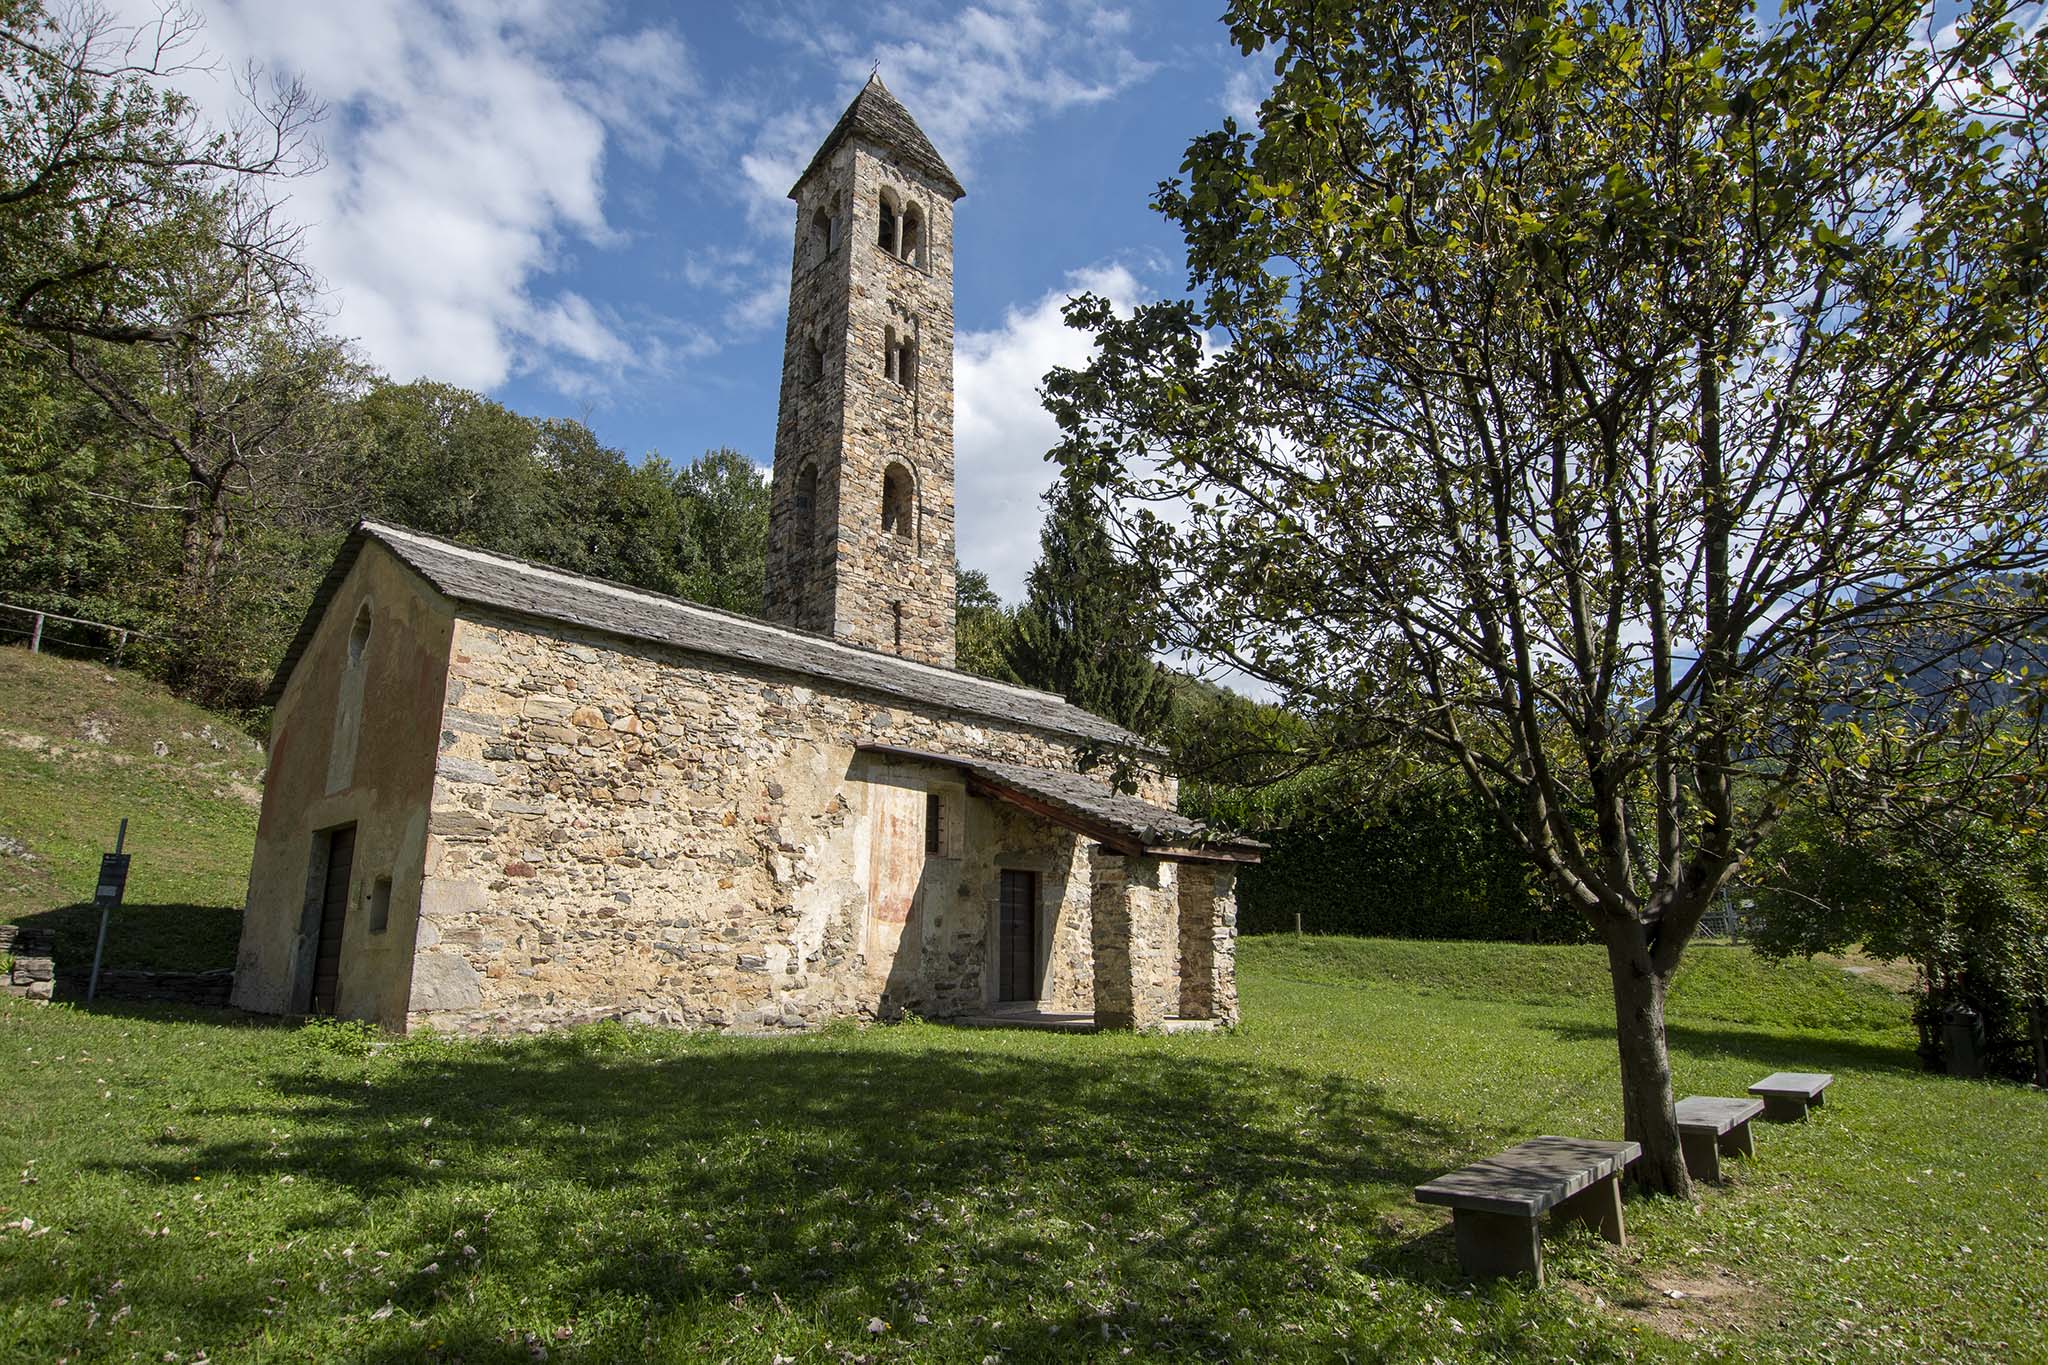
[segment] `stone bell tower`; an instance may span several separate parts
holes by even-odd
[[[792,190],[797,223],[774,463],[766,594],[767,619],[947,668],[955,664],[952,206],[965,192],[936,150],[878,77],[872,77],[843,114]]]

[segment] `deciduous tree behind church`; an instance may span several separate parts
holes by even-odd
[[[1917,3],[1790,4],[1775,15],[1712,0],[1584,5],[1238,0],[1227,18],[1243,50],[1274,55],[1278,81],[1255,129],[1203,136],[1157,204],[1185,233],[1194,297],[1119,317],[1100,299],[1070,310],[1101,346],[1091,366],[1049,382],[1070,477],[1108,491],[1128,550],[1167,575],[1170,636],[1268,681],[1335,733],[1386,734],[1456,766],[1605,944],[1612,968],[1627,1133],[1646,1149],[1636,1177],[1652,1189],[1685,1192],[1664,1026],[1665,994],[1700,915],[1800,786],[1839,765],[1870,762],[1877,799],[1918,800],[1916,757],[1938,732],[1978,723],[1956,651],[2038,621],[2038,603],[1995,577],[2043,565],[2044,230],[2044,47],[1999,0],[1972,5],[1936,34]]]

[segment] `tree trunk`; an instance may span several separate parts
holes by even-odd
[[[1645,1192],[1690,1198],[1691,1184],[1684,1162],[1676,1120],[1664,1013],[1667,982],[1655,972],[1642,926],[1631,919],[1606,916],[1600,929],[1607,946],[1615,1002],[1624,1116],[1624,1136],[1642,1145],[1641,1157],[1629,1170],[1629,1183]]]

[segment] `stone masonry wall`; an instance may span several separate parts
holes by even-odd
[[[953,205],[948,193],[878,148],[852,138],[797,189],[797,229],[772,486],[767,611],[771,619],[944,667],[955,662],[954,578]],[[914,205],[924,224],[925,245],[917,260],[902,259],[878,243],[877,230],[885,194],[898,214]],[[914,515],[896,530],[883,528],[885,472],[898,464],[912,476]],[[890,338],[915,342],[916,361],[908,384],[890,377]],[[816,247],[811,224],[820,211],[837,224],[829,251]],[[816,470],[816,493],[805,502],[804,470]]]
[[[857,743],[885,743],[1050,767],[1072,764],[1071,746],[1051,735],[926,714],[722,661],[696,660],[671,651],[487,618],[457,620],[421,898],[408,1022],[462,1030],[511,1030],[606,1017],[723,1028],[799,1027],[833,1017],[884,1017],[902,1008],[939,1016],[982,1008],[994,992],[987,961],[1001,866],[1040,871],[1047,1007],[1086,1009],[1091,998],[1088,841],[1009,807],[948,792],[965,821],[959,855],[922,861],[911,923],[878,929],[868,914],[870,891],[892,874],[874,831],[892,785],[960,786],[957,773],[855,754]],[[1146,796],[1171,802],[1171,780],[1151,779]]]
[[[1101,1028],[1156,1028],[1179,1014],[1180,992],[1177,969],[1179,941],[1178,865],[1151,857],[1117,855],[1098,848],[1093,857],[1092,937],[1096,976],[1095,1016]]]

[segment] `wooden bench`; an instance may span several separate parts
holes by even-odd
[[[1420,1202],[1451,1207],[1458,1258],[1465,1274],[1476,1279],[1523,1275],[1542,1285],[1541,1218],[1548,1211],[1554,1222],[1585,1222],[1611,1242],[1627,1245],[1618,1177],[1641,1154],[1639,1143],[1541,1136],[1418,1186],[1413,1195]]]
[[[1801,1073],[1777,1072],[1748,1087],[1749,1094],[1760,1097],[1764,1105],[1763,1116],[1767,1121],[1784,1123],[1801,1121],[1806,1118],[1808,1109],[1824,1106],[1824,1091],[1835,1081],[1831,1073]]]
[[[1684,1160],[1694,1179],[1717,1182],[1721,1179],[1720,1160],[1722,1156],[1751,1156],[1755,1151],[1749,1123],[1766,1109],[1761,1100],[1694,1096],[1683,1099],[1675,1107]]]

